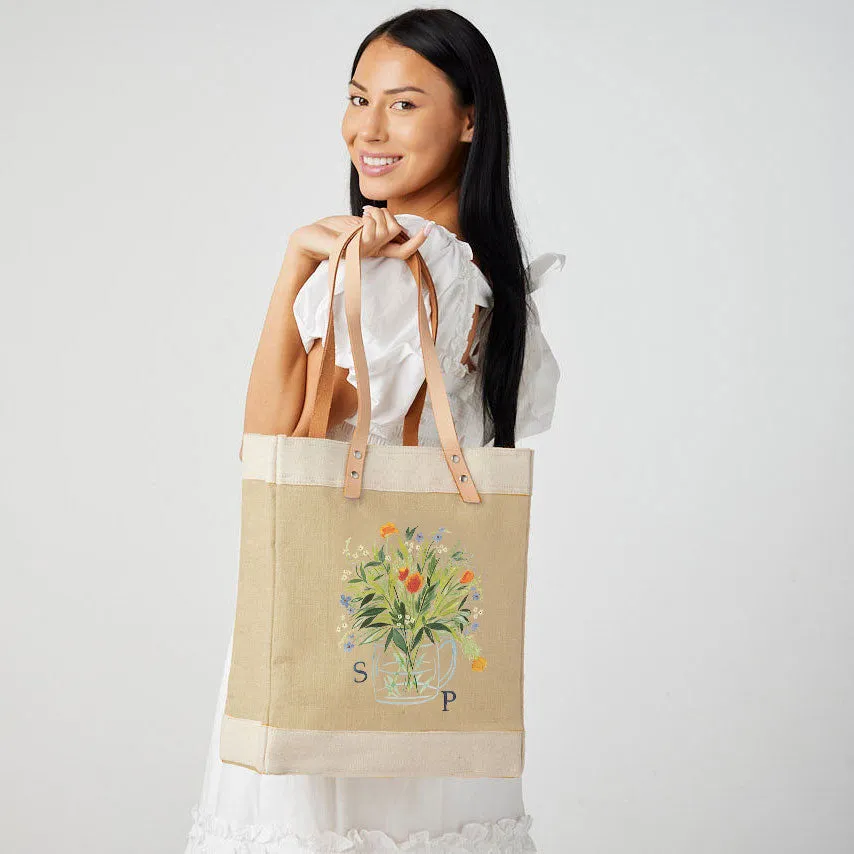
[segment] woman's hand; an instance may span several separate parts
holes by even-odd
[[[406,259],[415,253],[425,241],[433,222],[429,222],[413,236],[402,242],[397,242],[398,236],[406,233],[387,208],[380,208],[367,205],[363,217],[347,216],[333,216],[323,218],[312,224],[298,228],[291,236],[290,246],[315,262],[328,260],[339,236],[361,224],[363,228],[361,234],[360,257],[390,257]]]

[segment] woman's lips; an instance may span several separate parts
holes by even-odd
[[[364,159],[364,155],[360,155],[359,158],[361,170],[364,174],[373,177],[383,175],[391,171],[402,161],[402,157],[390,164],[378,166],[367,164]]]

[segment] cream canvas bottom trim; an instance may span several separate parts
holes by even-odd
[[[464,732],[434,731],[426,732],[370,731],[288,730],[266,726],[259,722],[235,718],[225,714],[221,722],[220,755],[222,762],[246,767],[265,774],[316,774],[342,776],[384,776],[397,777],[420,776],[497,777],[519,777],[524,768],[524,731],[476,731]]]

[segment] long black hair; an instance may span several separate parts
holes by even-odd
[[[418,53],[445,74],[461,108],[475,105],[474,132],[461,174],[458,215],[462,239],[468,242],[493,292],[493,308],[488,313],[486,341],[481,340],[478,364],[482,379],[483,441],[498,447],[515,447],[518,394],[524,359],[530,287],[511,198],[508,111],[497,61],[486,38],[470,21],[452,10],[415,8],[384,21],[366,36],[353,59],[351,77],[355,73],[360,57],[370,43],[383,36]],[[351,215],[362,216],[365,203],[383,208],[386,202],[364,198],[359,187],[359,172],[351,162],[350,187]]]

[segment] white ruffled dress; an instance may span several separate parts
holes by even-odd
[[[408,852],[412,854],[526,854],[537,851],[530,832],[532,819],[523,806],[522,778],[386,777],[336,777],[297,774],[262,775],[244,767],[220,762],[219,753],[220,724],[225,705],[233,639],[232,625],[215,712],[200,797],[190,811],[192,821],[184,854],[366,854],[374,852]],[[370,444],[401,444],[404,417],[424,379],[411,274],[402,259],[362,258],[363,338],[368,362],[372,402]],[[475,305],[482,306],[469,354],[475,369],[479,362],[478,342],[483,339],[492,303],[491,286],[473,262],[471,246],[437,224],[419,249],[434,279],[440,312],[436,346],[461,446],[493,444],[493,437],[483,436],[478,382],[481,373],[463,364]],[[540,327],[538,309],[534,306],[527,338],[517,417],[517,438],[535,435],[551,427],[560,370]],[[316,338],[325,338],[328,309],[328,263],[323,261],[299,292],[293,311],[307,352]],[[336,279],[334,310],[336,364],[349,369],[348,381],[357,386],[344,313],[343,258]],[[539,287],[548,271],[564,268],[565,254],[545,253],[530,263],[532,287]],[[419,435],[420,444],[440,445],[428,394],[424,405]],[[355,415],[329,430],[328,437],[348,441],[355,427]],[[416,233],[427,221],[413,214],[399,214],[395,218],[410,235]],[[429,298],[422,295],[429,316]]]

